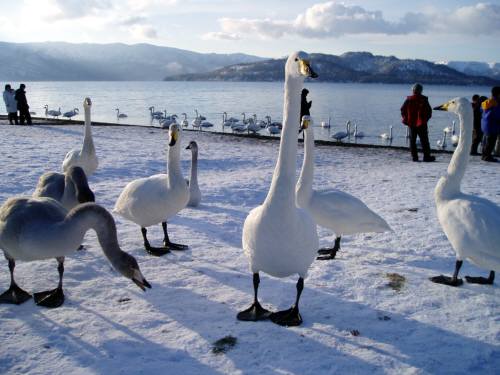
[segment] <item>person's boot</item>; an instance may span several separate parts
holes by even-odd
[[[435,156],[429,155],[428,156],[424,156],[423,161],[426,162],[434,162],[436,160]]]

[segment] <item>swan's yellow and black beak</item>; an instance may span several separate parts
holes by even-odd
[[[311,121],[311,117],[307,115],[303,115],[305,116],[302,116],[300,129],[299,128],[299,133],[306,129],[310,126]]]
[[[315,78],[319,77],[318,76],[312,69],[310,63],[310,61],[305,59],[300,59],[299,62],[299,69],[300,73],[306,77]]]
[[[450,104],[450,102],[447,102],[439,106],[432,108],[435,110],[448,111],[448,108]]]
[[[179,137],[179,131],[175,128],[170,130],[170,139],[169,146],[171,147],[175,145]]]
[[[91,99],[87,97],[87,98],[84,99],[84,105],[89,106],[93,105],[92,104],[91,101]]]

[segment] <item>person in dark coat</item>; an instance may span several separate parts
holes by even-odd
[[[483,133],[481,129],[481,119],[482,115],[481,108],[481,103],[488,98],[476,94],[472,96],[473,120],[473,130],[472,143],[470,155],[479,155],[479,153],[477,152],[479,144],[482,142],[483,137]]]
[[[492,96],[481,104],[482,116],[481,123],[481,127],[484,134],[483,141],[482,160],[491,162],[495,162],[498,160],[491,155],[495,145],[497,138],[500,133],[500,86],[493,87],[491,92]]]
[[[428,135],[428,127],[427,123],[432,116],[432,110],[427,97],[422,95],[423,87],[421,84],[417,83],[412,87],[413,95],[407,97],[401,108],[402,123],[408,126],[410,135],[410,150],[413,161],[417,162],[419,160],[416,143],[417,135],[420,139],[424,156],[423,159],[424,162],[431,162],[435,161],[435,157],[430,154],[431,152]]]
[[[307,102],[307,96],[309,92],[306,88],[304,88],[301,93],[301,104],[300,117],[299,122],[302,121],[302,117],[305,115],[310,115],[310,110],[312,103],[312,101]]]
[[[32,125],[32,121],[31,116],[29,112],[29,106],[26,98],[25,87],[27,87],[23,84],[20,84],[20,86],[18,90],[16,90],[15,98],[17,101],[18,108],[19,112],[20,122],[21,125],[24,125],[25,121],[28,125]]]

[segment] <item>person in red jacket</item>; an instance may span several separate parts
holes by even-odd
[[[417,83],[412,87],[413,95],[407,97],[401,109],[402,123],[409,127],[410,139],[410,149],[413,161],[417,162],[419,160],[416,143],[417,135],[420,139],[424,156],[423,159],[424,162],[431,162],[435,161],[435,157],[430,154],[430,148],[427,123],[432,116],[432,109],[426,96],[422,95],[423,87],[421,84]]]

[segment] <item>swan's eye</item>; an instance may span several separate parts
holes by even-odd
[[[296,63],[298,60],[298,58],[295,58]]]

